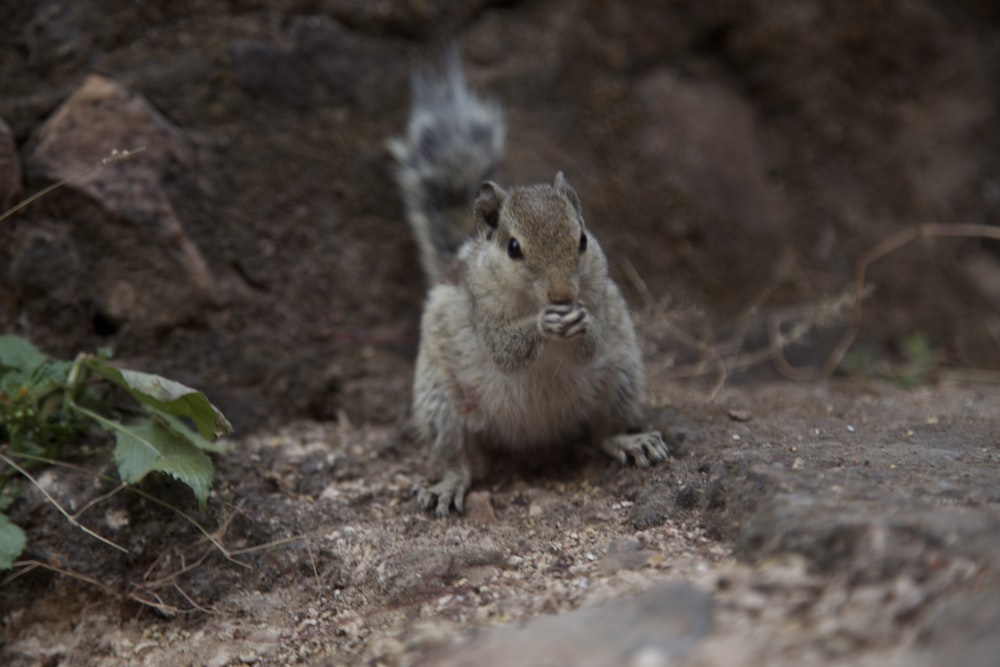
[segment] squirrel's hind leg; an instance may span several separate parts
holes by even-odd
[[[452,506],[459,512],[464,511],[464,498],[473,478],[473,462],[470,456],[472,447],[461,411],[463,407],[448,381],[448,373],[432,352],[422,349],[418,356],[416,379],[414,387],[413,417],[415,424],[423,439],[431,442],[431,475],[438,480],[432,485],[423,484],[417,488],[417,501],[420,508],[433,511],[439,517],[446,517]]]
[[[604,451],[625,465],[631,457],[639,467],[646,467],[666,460],[669,455],[669,450],[660,432],[655,430],[645,431],[642,426],[645,420],[643,403],[644,387],[642,380],[642,366],[637,346],[630,326],[623,339],[632,343],[622,348],[628,352],[620,358],[611,376],[611,389],[609,402],[611,434],[601,438],[600,446]]]
[[[470,487],[475,471],[481,471],[481,455],[477,447],[464,432],[439,432],[432,447],[432,459],[433,473],[439,481],[429,486],[425,483],[417,488],[417,504],[423,510],[433,511],[435,515],[442,518],[448,515],[453,506],[458,513],[464,512],[464,502],[465,496]]]

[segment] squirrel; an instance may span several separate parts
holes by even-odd
[[[631,458],[641,468],[666,459],[669,451],[659,431],[643,430],[644,371],[633,322],[622,294],[609,275],[607,259],[593,233],[585,226],[580,198],[560,171],[549,184],[504,188],[490,179],[502,154],[505,126],[501,107],[469,90],[459,58],[453,50],[447,58],[443,72],[426,69],[413,73],[413,104],[405,136],[389,140],[388,147],[396,162],[396,179],[430,287],[423,312],[413,390],[412,419],[420,438],[430,443],[435,484],[418,488],[417,505],[444,518],[452,508],[462,513],[465,495],[481,465],[483,448],[529,455],[534,447],[596,440],[604,451],[624,464]]]

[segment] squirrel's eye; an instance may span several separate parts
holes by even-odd
[[[581,233],[579,245],[579,251],[581,254],[586,251],[587,247],[587,237],[585,233]]]
[[[515,260],[519,260],[523,259],[523,254],[519,243],[516,238],[511,238],[507,246],[507,253],[510,258]]]

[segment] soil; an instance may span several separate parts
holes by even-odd
[[[88,167],[113,149],[144,147],[145,152],[90,173],[0,223],[0,326],[62,357],[109,345],[122,365],[163,374],[204,390],[238,428],[205,509],[166,478],[119,490],[103,442],[70,454],[76,466],[40,471],[10,513],[29,533],[28,561],[0,583],[0,661],[9,665],[464,664],[798,665],[803,664],[993,664],[1000,622],[997,388],[1000,288],[995,226],[1000,210],[1000,41],[996,3],[919,0],[832,7],[818,1],[624,5],[597,2],[423,2],[144,2],[6,3],[0,23],[0,202],[10,202]],[[466,515],[438,521],[417,510],[412,489],[425,475],[426,450],[405,427],[424,284],[395,190],[385,141],[405,126],[411,67],[435,60],[452,40],[461,48],[470,82],[505,105],[509,141],[500,182],[532,182],[565,170],[636,312],[648,367],[650,418],[668,436],[670,462],[645,471],[621,466],[592,451],[535,462],[500,460],[469,497]],[[961,223],[876,254],[864,277],[875,291],[857,310],[851,286],[866,251],[919,223]],[[124,554],[68,523],[40,488],[98,534],[124,547]],[[848,355],[836,346],[846,333],[858,335]]]
[[[597,454],[531,471],[502,460],[472,493],[464,516],[438,520],[417,509],[413,489],[423,473],[426,452],[398,427],[301,422],[234,441],[230,453],[218,458],[218,478],[207,511],[199,513],[185,490],[159,479],[142,488],[188,513],[211,532],[213,543],[177,514],[122,490],[79,515],[85,525],[129,550],[125,557],[68,525],[36,489],[28,487],[15,518],[32,526],[30,557],[77,573],[66,577],[38,568],[3,584],[5,665],[441,664],[659,664],[724,665],[939,663],[941,655],[968,665],[980,649],[995,657],[996,635],[954,618],[976,604],[995,616],[1000,597],[996,570],[1000,522],[1000,445],[996,438],[997,388],[942,386],[906,390],[887,384],[851,381],[820,385],[763,384],[727,391],[713,402],[693,388],[658,387],[657,420],[672,445],[669,463],[647,470],[624,467]],[[77,471],[49,470],[38,482],[71,511],[117,487]],[[571,641],[532,623],[555,618],[594,628]],[[663,644],[666,635],[674,662],[627,662],[620,657]],[[648,613],[640,594],[659,594],[667,608]],[[509,633],[494,639],[494,625]]]

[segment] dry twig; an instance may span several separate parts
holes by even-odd
[[[699,360],[673,370],[673,377],[690,378],[705,376],[710,369],[715,369],[716,379],[709,393],[710,400],[715,398],[730,374],[770,361],[783,376],[795,380],[815,380],[831,376],[855,340],[863,321],[862,302],[872,294],[874,287],[865,283],[868,269],[876,261],[918,239],[934,237],[954,237],[1000,239],[1000,227],[974,224],[924,224],[901,229],[864,252],[856,263],[852,283],[837,296],[807,308],[796,309],[801,315],[793,318],[786,315],[774,314],[767,317],[768,346],[747,352],[727,354],[726,350],[740,350],[746,335],[747,326],[740,327],[728,341],[719,342],[700,339],[692,336],[671,322],[633,265],[626,260],[622,265],[626,276],[645,302],[647,308],[657,313],[659,319],[674,339],[698,353]],[[818,370],[793,366],[785,356],[785,350],[847,309],[852,312],[849,326],[830,352],[822,368]],[[784,257],[771,281],[740,315],[738,322],[749,322],[788,273],[788,258]],[[782,327],[792,321],[790,330],[783,331]],[[997,338],[1000,344],[1000,334],[994,334]]]
[[[9,209],[0,214],[0,222],[26,207],[55,190],[65,185],[83,178],[95,171],[111,163],[127,159],[146,150],[144,146],[139,148],[119,150],[114,148],[100,160],[78,173],[50,185],[28,197]]]
[[[868,288],[865,284],[866,275],[871,264],[918,239],[936,237],[983,238],[1000,240],[1000,227],[990,225],[968,224],[948,224],[932,223],[912,226],[902,229],[873,246],[860,257],[855,267],[853,289],[859,294]],[[828,358],[823,371],[828,377],[835,371],[860,331],[863,315],[860,298],[855,307],[851,326],[840,339]]]
[[[0,452],[0,460],[2,460],[31,482],[43,495],[49,503],[53,505],[72,525],[86,534],[123,553],[128,554],[127,549],[104,537],[83,525],[54,499],[35,478],[22,467]]]

